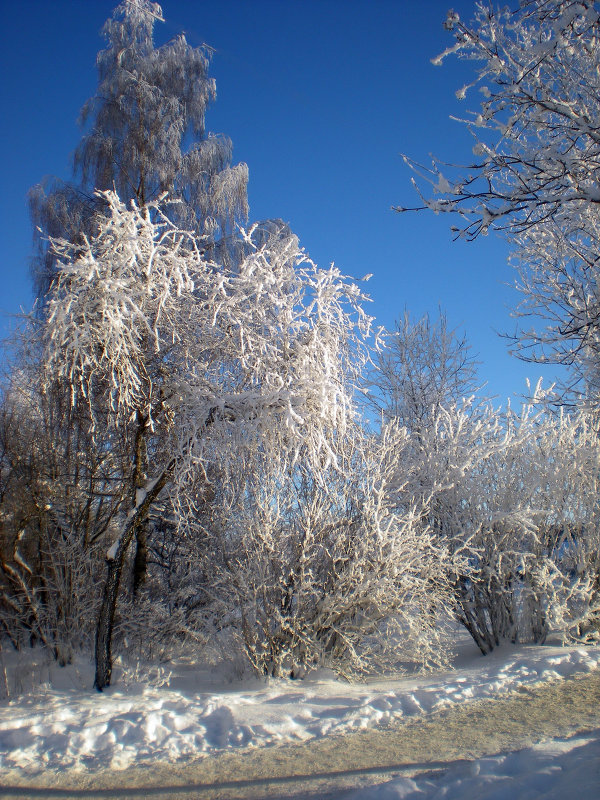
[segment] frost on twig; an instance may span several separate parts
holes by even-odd
[[[470,25],[450,11],[446,26],[452,33],[456,43],[437,59],[437,64],[452,53],[473,63],[474,80],[457,93],[463,99],[471,88],[480,87],[480,105],[461,117],[475,139],[474,163],[450,167],[434,159],[428,169],[410,158],[406,160],[419,177],[420,209],[457,215],[455,234],[470,241],[495,229],[513,243],[513,262],[518,272],[517,287],[523,298],[515,313],[522,327],[512,339],[514,353],[525,360],[568,366],[570,375],[558,399],[581,400],[596,406],[600,387],[599,279],[598,270],[598,175],[600,167],[600,117],[599,112],[600,16],[593,1],[576,3],[565,0],[522,2],[518,11],[498,10],[490,3],[480,4]],[[542,319],[542,325],[524,323],[527,318]]]

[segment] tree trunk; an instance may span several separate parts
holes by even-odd
[[[96,631],[95,654],[96,668],[94,686],[99,692],[110,684],[112,671],[112,655],[111,650],[113,626],[121,575],[126,553],[133,538],[140,526],[144,524],[149,509],[168,481],[175,466],[176,460],[174,457],[155,481],[151,482],[144,496],[128,516],[125,526],[119,538],[107,555],[107,571],[102,600]]]
[[[139,593],[145,582],[147,570],[147,528],[145,522],[136,530],[135,545],[135,554],[133,567],[132,586],[132,591],[134,600],[138,597]]]
[[[148,460],[146,439],[148,422],[148,416],[138,411],[136,416],[138,425],[135,438],[134,451],[134,465],[132,483],[132,507],[135,508],[137,501],[137,491],[143,488],[147,481]],[[134,602],[146,579],[147,565],[147,524],[144,520],[135,530],[135,553],[132,578],[132,591]]]
[[[120,561],[107,559],[107,573],[104,587],[101,607],[96,630],[95,651],[96,668],[94,686],[98,691],[102,691],[104,687],[110,685],[112,673],[112,654],[111,649],[113,625],[123,560],[125,549],[123,549],[123,556]]]

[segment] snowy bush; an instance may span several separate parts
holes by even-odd
[[[598,477],[600,464],[597,419],[587,413],[547,415],[526,406],[519,417],[509,417],[505,424],[509,436],[506,449],[475,472],[472,492],[488,519],[481,519],[479,533],[482,551],[479,580],[489,595],[496,593],[500,611],[496,625],[499,633],[516,641],[544,641],[549,630],[561,631],[565,638],[589,634],[596,627],[600,608],[598,559],[599,537]],[[472,592],[474,607],[478,604]]]
[[[453,575],[456,618],[467,628],[484,654],[504,640],[543,641],[552,627],[568,636],[589,634],[597,624],[599,594],[597,481],[599,472],[598,421],[593,413],[541,412],[546,396],[538,385],[531,405],[524,405],[520,412],[496,410],[490,403],[460,396],[473,385],[474,367],[465,340],[448,331],[443,314],[434,326],[427,317],[412,324],[406,316],[389,337],[390,346],[379,354],[369,380],[375,390],[371,405],[381,410],[384,419],[398,419],[411,435],[397,457],[398,487],[394,495],[397,509],[422,508],[422,522],[450,552],[447,568]]]
[[[543,642],[551,629],[562,631],[566,637],[588,634],[597,624],[600,597],[598,593],[598,509],[597,493],[600,462],[597,421],[587,413],[550,415],[526,405],[519,416],[510,410],[503,413],[470,404],[440,410],[431,424],[414,440],[411,484],[396,495],[399,503],[413,502],[419,492],[425,509],[424,521],[453,554],[467,559],[468,569],[456,571],[454,579],[455,614],[485,654],[504,640]],[[406,475],[406,461],[398,464],[400,476]]]
[[[403,660],[430,667],[445,664],[449,649],[436,618],[449,604],[445,546],[434,542],[430,531],[421,525],[415,508],[398,513],[391,508],[390,481],[398,451],[405,446],[406,432],[391,425],[378,442],[355,425],[335,442],[336,463],[317,465],[305,454],[292,463],[283,446],[266,460],[260,452],[252,453],[224,498],[227,511],[222,528],[214,527],[211,533],[221,554],[218,573],[209,590],[213,594],[217,616],[237,631],[242,646],[253,668],[260,674],[297,676],[324,665],[349,678],[391,668]]]

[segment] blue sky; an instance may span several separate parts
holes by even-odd
[[[249,199],[252,219],[279,217],[290,223],[311,257],[324,267],[332,261],[349,275],[374,274],[367,287],[373,300],[368,309],[386,328],[407,308],[415,318],[443,307],[451,325],[463,328],[481,364],[480,375],[490,394],[502,399],[525,390],[525,376],[537,379],[542,367],[524,364],[508,355],[506,342],[497,335],[515,329],[509,311],[518,302],[505,244],[492,235],[471,244],[452,241],[449,218],[424,213],[399,215],[390,210],[392,205],[412,205],[417,199],[400,152],[426,162],[430,153],[455,163],[469,158],[473,141],[464,127],[449,118],[476,106],[476,96],[459,103],[454,94],[469,78],[469,64],[450,59],[441,69],[429,61],[451,42],[442,26],[449,4],[464,18],[471,18],[474,3],[469,0],[216,0],[165,0],[161,3],[166,22],[156,26],[158,44],[183,30],[193,46],[205,42],[215,48],[211,71],[217,82],[218,99],[207,114],[207,130],[228,134],[234,142],[234,161],[246,161],[250,170]],[[116,3],[109,0],[0,0],[3,39],[0,51],[1,164],[0,221],[2,238],[0,307],[4,332],[10,324],[10,315],[32,305],[28,269],[32,234],[26,204],[27,190],[46,175],[70,176],[71,155],[81,135],[76,122],[81,105],[96,90],[95,55],[103,44],[98,32]]]

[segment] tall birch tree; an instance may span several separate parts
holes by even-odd
[[[247,217],[247,167],[243,164],[232,166],[232,143],[228,137],[206,133],[205,116],[208,104],[216,98],[216,86],[208,71],[211,53],[209,46],[191,47],[182,33],[159,47],[154,44],[154,26],[163,20],[161,6],[149,0],[123,0],[101,30],[107,45],[97,55],[98,86],[94,95],[83,106],[80,119],[84,134],[74,156],[74,182],[66,183],[56,180],[34,187],[30,194],[30,205],[34,226],[40,227],[32,271],[38,295],[43,299],[55,274],[55,254],[47,244],[47,236],[75,241],[84,233],[93,233],[95,216],[104,210],[102,197],[94,191],[116,190],[123,202],[133,198],[139,206],[156,200],[165,192],[179,203],[171,213],[180,226],[203,236],[205,249],[219,249],[220,259],[227,252],[236,223],[244,223]]]
[[[173,202],[168,215],[178,226],[200,236],[205,254],[231,266],[242,257],[245,244],[235,233],[237,224],[244,224],[248,215],[247,194],[248,171],[245,164],[232,165],[232,142],[227,136],[208,134],[205,125],[206,109],[216,97],[215,80],[208,74],[211,52],[209,46],[191,47],[183,34],[157,47],[154,40],[155,25],[163,21],[161,6],[149,0],[125,0],[117,6],[101,31],[107,45],[97,55],[98,85],[95,94],[83,105],[80,121],[84,133],[74,156],[74,181],[64,183],[57,180],[33,188],[30,194],[30,207],[36,235],[33,275],[40,313],[46,312],[46,297],[57,274],[57,254],[48,241],[62,239],[84,246],[85,237],[94,237],[107,209],[102,190],[116,190],[122,201],[134,200],[138,207],[151,204],[166,193]],[[144,525],[136,529],[136,554],[132,573],[134,594],[144,585],[147,568],[147,537]],[[265,225],[265,236],[286,234],[281,223]],[[143,482],[145,457],[140,462],[137,483]],[[140,459],[145,448],[140,440]]]

